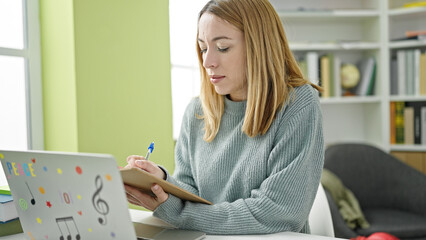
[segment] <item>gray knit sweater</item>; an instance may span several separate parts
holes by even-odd
[[[212,202],[215,205],[209,205],[184,201],[172,195],[154,211],[154,215],[180,228],[198,230],[211,234],[260,234],[287,231],[309,233],[308,216],[319,185],[323,164],[324,146],[321,111],[317,91],[308,85],[295,88],[289,102],[277,115],[275,120],[266,134],[250,138],[241,131],[247,102],[232,102],[225,97],[225,109],[217,136],[212,142],[208,143],[203,140],[203,120],[196,119],[196,114],[203,115],[200,101],[197,97],[187,106],[175,152],[175,170],[173,176],[167,175],[167,180]]]

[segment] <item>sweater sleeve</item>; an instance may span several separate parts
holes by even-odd
[[[154,211],[154,215],[182,229],[189,229],[202,231],[211,234],[261,234],[285,231],[301,232],[299,231],[309,232],[308,218],[316,193],[319,183],[323,164],[324,148],[321,114],[319,104],[306,104],[303,108],[288,117],[282,119],[278,130],[280,134],[268,158],[268,175],[258,188],[252,190],[249,198],[239,199],[233,202],[224,202],[208,205],[184,201],[172,195]],[[189,176],[184,176],[186,186],[192,187],[193,181]]]

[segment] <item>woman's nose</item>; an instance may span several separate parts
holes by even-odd
[[[203,64],[204,68],[208,69],[209,68],[214,68],[218,66],[218,60],[214,52],[208,50],[204,53],[203,60]]]

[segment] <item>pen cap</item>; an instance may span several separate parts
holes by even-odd
[[[148,150],[151,152],[153,152],[154,148],[154,142],[153,142],[149,145]]]

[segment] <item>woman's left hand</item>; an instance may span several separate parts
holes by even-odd
[[[128,201],[133,204],[141,206],[153,211],[160,205],[166,201],[168,199],[169,195],[165,193],[161,186],[157,185],[159,184],[154,184],[151,188],[151,189],[155,196],[152,196],[149,194],[142,192],[136,188],[133,187],[128,185],[124,185]]]

